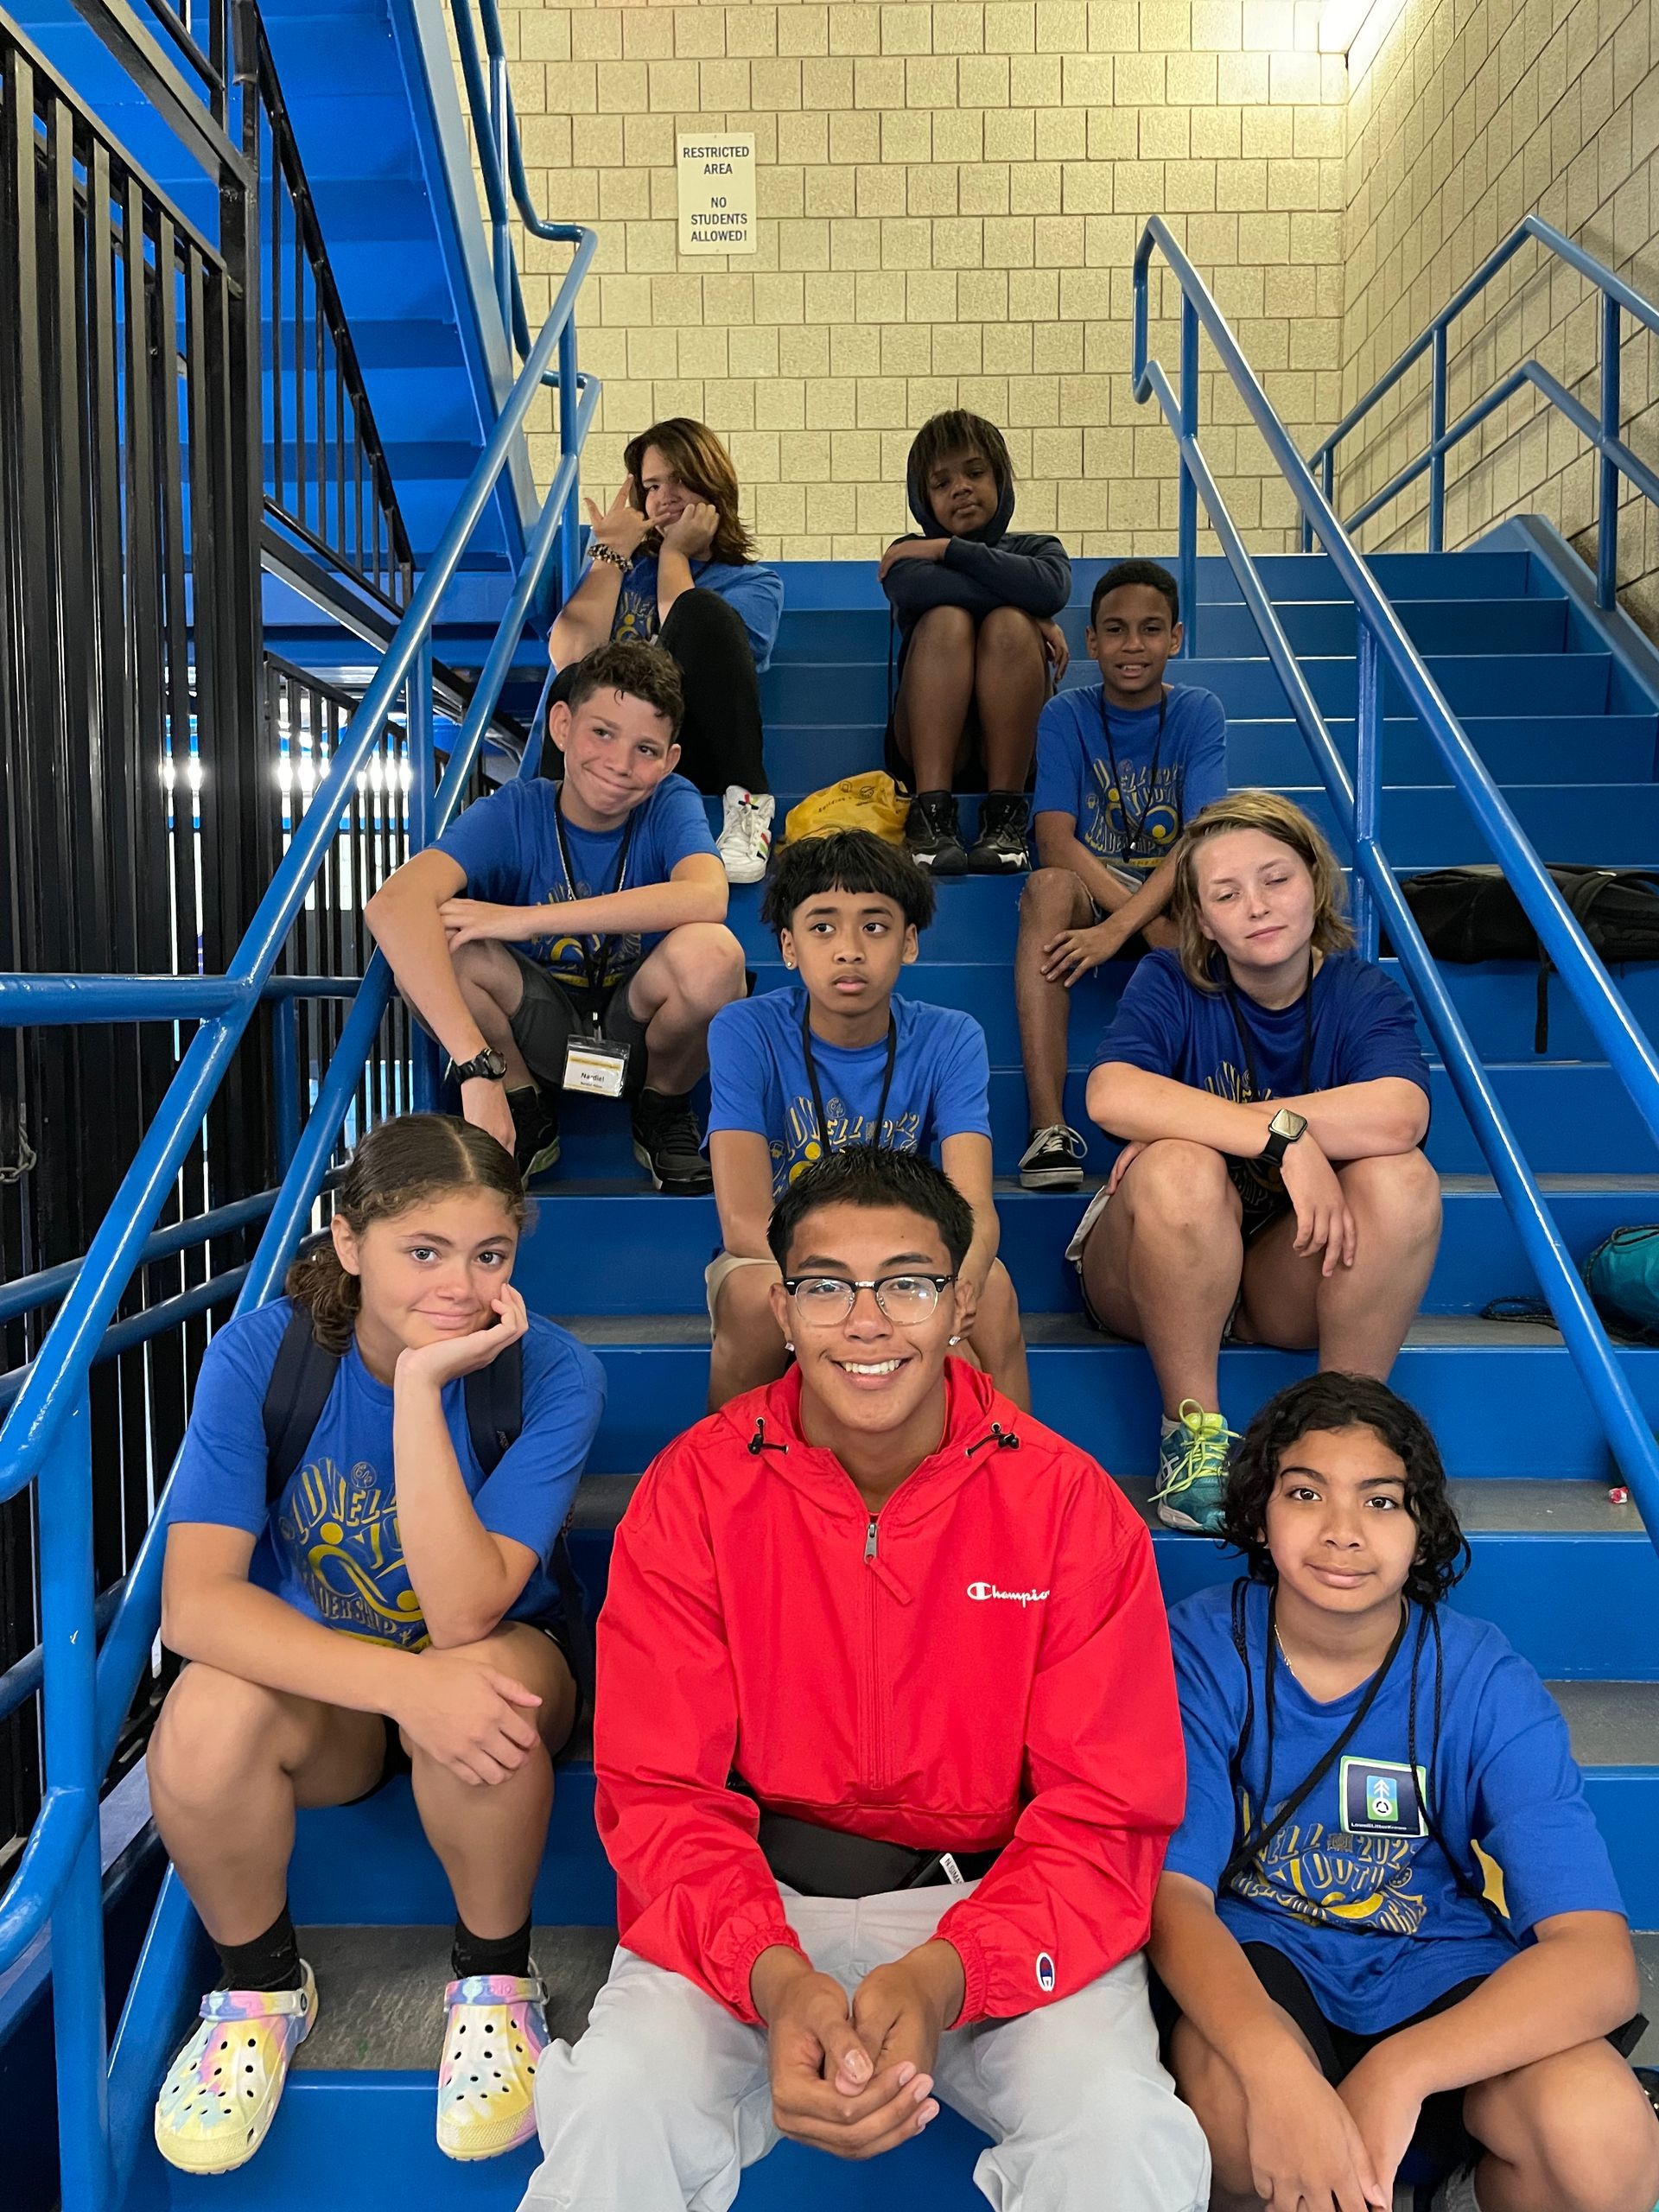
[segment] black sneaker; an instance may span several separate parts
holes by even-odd
[[[1029,814],[1028,801],[1022,793],[994,792],[987,796],[982,806],[978,838],[966,854],[968,871],[995,875],[1024,871],[1030,868],[1027,836]]]
[[[950,792],[941,791],[918,794],[911,800],[905,828],[906,845],[914,862],[940,877],[964,874],[969,863],[960,839],[957,802]]]
[[[632,1108],[633,1150],[637,1160],[646,1169],[657,1188],[670,1194],[702,1195],[713,1189],[712,1172],[701,1150],[702,1133],[687,1095],[665,1095],[644,1088]]]
[[[525,1180],[556,1166],[561,1152],[561,1136],[556,1104],[537,1087],[531,1085],[510,1091],[507,1096],[515,1127],[514,1158],[520,1174]]]
[[[1028,1190],[1074,1190],[1080,1186],[1088,1150],[1084,1139],[1066,1124],[1051,1125],[1034,1133],[1020,1162],[1019,1175],[1021,1186]]]

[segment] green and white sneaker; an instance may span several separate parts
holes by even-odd
[[[1162,1524],[1173,1529],[1212,1535],[1223,1533],[1222,1508],[1230,1446],[1237,1440],[1219,1412],[1206,1412],[1196,1400],[1182,1401],[1175,1423],[1168,1425],[1160,1444],[1158,1479],[1152,1496]]]

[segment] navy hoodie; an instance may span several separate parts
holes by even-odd
[[[1066,604],[1071,590],[1071,561],[1058,538],[1046,534],[1008,534],[1016,495],[1011,480],[1003,486],[991,520],[969,533],[950,538],[940,561],[907,561],[893,565],[882,582],[906,646],[914,623],[928,610],[944,605],[962,607],[978,618],[1001,606],[1014,606],[1040,620],[1052,617]],[[913,473],[907,485],[908,504],[925,538],[944,535],[928,502],[925,487]]]

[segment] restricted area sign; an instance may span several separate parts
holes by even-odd
[[[679,251],[689,256],[754,252],[755,249],[755,167],[753,135],[712,130],[705,132],[682,132],[678,138]]]

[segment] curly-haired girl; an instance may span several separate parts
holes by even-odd
[[[1261,1410],[1243,1439],[1226,1483],[1225,1532],[1249,1560],[1247,1577],[1178,1603],[1170,1618],[1188,1762],[1188,1802],[1155,1897],[1151,1958],[1161,1982],[1168,2064],[1211,2145],[1217,2207],[1389,2208],[1397,2176],[1444,2212],[1647,2212],[1659,2190],[1659,2123],[1622,2052],[1639,2036],[1637,1967],[1617,1882],[1580,1786],[1562,1716],[1535,1672],[1494,1627],[1441,1606],[1468,1556],[1433,1434],[1416,1411],[1374,1379],[1325,1371],[1287,1388]]]

